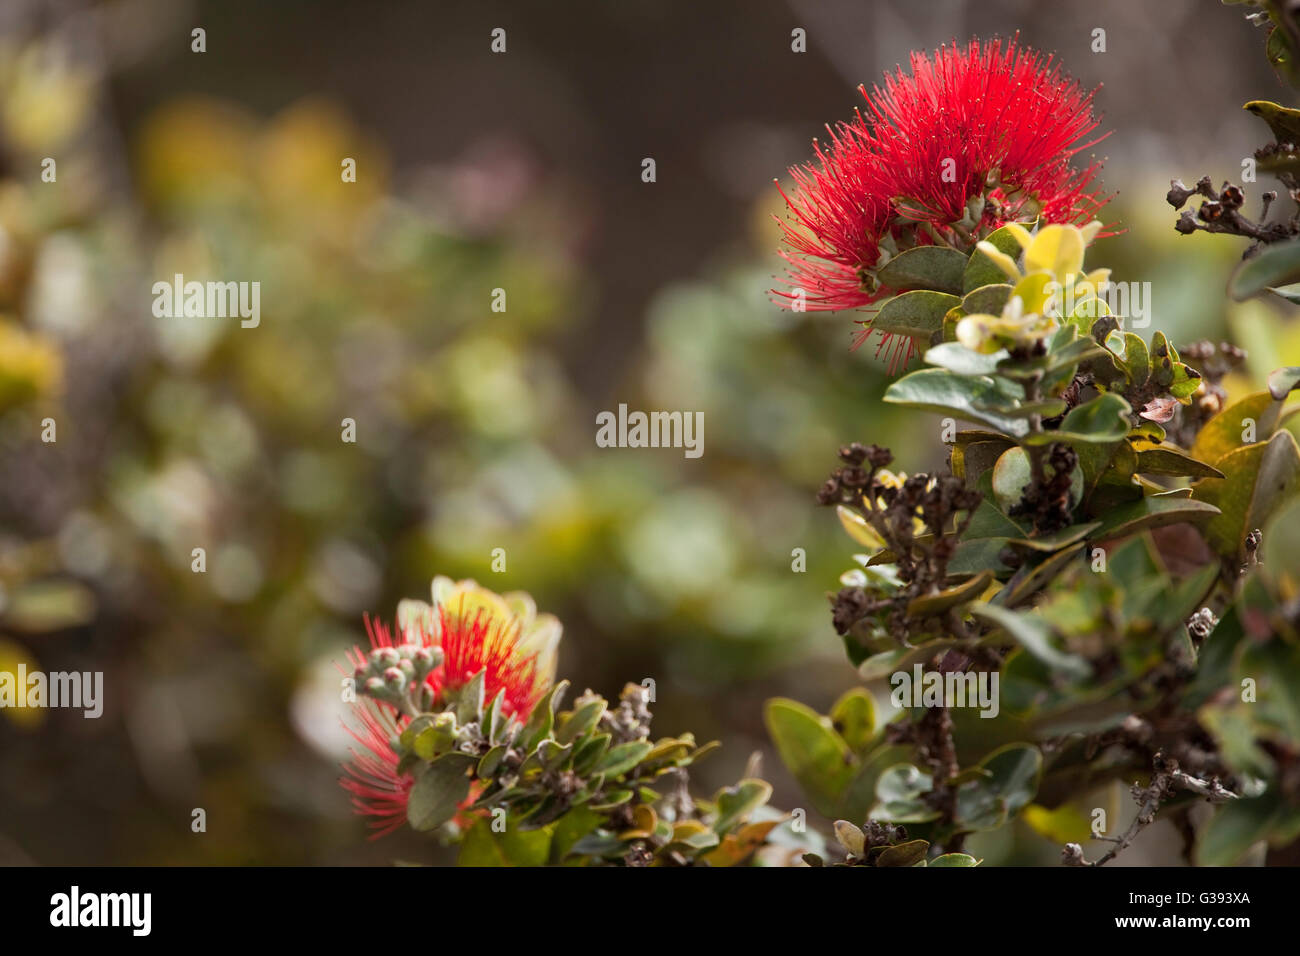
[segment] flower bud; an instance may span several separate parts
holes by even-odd
[[[395,665],[401,659],[396,650],[390,647],[382,647],[372,650],[369,656],[372,666],[377,670],[381,670]]]
[[[1166,198],[1170,205],[1179,210],[1186,202],[1188,198],[1198,191],[1194,188],[1188,188],[1180,179],[1171,180],[1171,188],[1167,194]]]
[[[436,715],[432,726],[433,736],[433,750],[435,754],[445,753],[456,747],[458,742],[458,730],[454,715],[448,711]]]
[[[434,660],[434,656],[431,649],[423,647],[418,647],[412,653],[411,660],[416,678],[421,680],[430,673],[436,665]],[[440,655],[442,649],[437,649]]]
[[[483,737],[479,722],[472,721],[463,725],[458,729],[456,739],[461,749],[473,753],[475,746]]]

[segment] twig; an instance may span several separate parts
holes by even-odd
[[[1150,785],[1144,788],[1135,783],[1130,790],[1139,807],[1138,813],[1126,831],[1119,838],[1097,838],[1112,841],[1116,845],[1095,861],[1090,862],[1084,856],[1082,848],[1079,843],[1067,843],[1062,851],[1062,863],[1071,866],[1101,866],[1113,859],[1130,846],[1142,830],[1153,822],[1162,803],[1180,789],[1199,795],[1218,805],[1239,796],[1224,788],[1217,778],[1202,780],[1179,769],[1177,762],[1160,752],[1156,752],[1153,761],[1153,773]]]

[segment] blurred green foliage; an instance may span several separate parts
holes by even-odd
[[[650,676],[660,686],[660,726],[719,736],[736,725],[757,737],[757,707],[717,708],[734,682],[772,681],[824,639],[820,586],[839,564],[836,531],[809,508],[817,454],[856,422],[845,396],[883,381],[845,349],[846,329],[786,315],[765,301],[763,273],[751,264],[721,265],[717,279],[667,287],[648,310],[643,354],[609,402],[582,395],[572,382],[572,348],[587,293],[559,191],[537,183],[510,151],[449,166],[393,171],[382,147],[329,102],[300,101],[266,121],[217,98],[177,97],[149,116],[123,152],[103,133],[97,79],[37,43],[4,50],[7,177],[0,188],[0,331],[0,458],[7,476],[0,494],[0,663],[106,671],[107,715],[84,729],[55,714],[6,710],[0,731],[13,773],[0,791],[15,856],[50,862],[309,862],[392,857],[394,848],[354,849],[356,829],[332,780],[344,746],[335,662],[360,633],[360,617],[419,591],[436,570],[531,590],[587,637],[566,644],[567,671],[605,688]],[[707,455],[596,448],[595,411],[620,402],[704,412]],[[237,319],[153,317],[149,288],[180,273],[188,279],[261,282],[261,325],[242,329]],[[205,810],[222,839],[191,834],[190,808]],[[58,151],[57,180],[41,181],[41,157]],[[357,159],[357,183],[341,182],[340,157]],[[33,123],[28,98],[40,95],[45,125]],[[356,421],[356,444],[341,440],[344,419]],[[506,290],[506,312],[492,312],[494,289]],[[55,421],[54,441],[42,441],[43,419]]]

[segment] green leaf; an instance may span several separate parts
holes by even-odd
[[[1028,420],[1036,416],[1043,419],[1054,418],[1066,412],[1068,405],[1062,398],[1046,398],[1035,401],[1007,400],[981,401],[976,403],[975,407],[978,411],[995,413],[1010,419],[1021,419]]]
[[[836,505],[836,512],[843,528],[854,542],[874,553],[883,546],[884,540],[862,515],[843,505]]]
[[[1128,438],[1135,448],[1142,443],[1149,443],[1155,445],[1161,444],[1166,439],[1166,430],[1159,424],[1149,420],[1142,420],[1130,430]]]
[[[583,775],[590,773],[609,748],[612,738],[609,733],[594,735],[581,742],[575,749],[573,759],[573,767],[576,772]]]
[[[878,801],[871,813],[871,818],[896,823],[921,823],[936,819],[942,814],[924,801],[924,796],[933,788],[932,777],[911,764],[900,764],[889,768],[882,773],[877,783],[876,792]]]
[[[1146,383],[1150,375],[1150,355],[1146,344],[1140,336],[1131,332],[1124,332],[1125,352],[1124,366],[1130,383],[1134,388],[1139,388]]]
[[[603,774],[607,779],[611,779],[632,769],[652,750],[654,745],[649,741],[642,740],[624,743],[611,748],[601,761],[597,764],[593,772]]]
[[[984,499],[977,508],[963,536],[966,541],[983,538],[1008,537],[1021,538],[1025,537],[1025,531],[1016,522],[997,507],[993,502],[992,475],[987,475],[988,487],[979,489],[984,493]]]
[[[933,290],[945,293],[958,294],[962,293],[962,280],[968,258],[956,249],[934,245],[915,247],[904,251],[891,259],[877,272],[877,278],[883,286],[897,290]]]
[[[493,832],[491,818],[484,817],[475,822],[462,838],[456,865],[471,867],[503,867],[512,866],[529,867],[545,865],[551,857],[553,833],[550,827],[524,830],[508,825],[504,832]]]
[[[553,740],[544,740],[533,755],[540,760],[543,770],[554,771],[561,769],[569,760],[573,752],[573,744],[562,745]]]
[[[1228,283],[1228,292],[1235,301],[1242,301],[1266,290],[1270,287],[1283,286],[1300,281],[1300,241],[1292,240],[1264,246],[1261,252],[1245,261],[1235,270]]]
[[[961,308],[968,314],[989,314],[997,316],[1001,315],[1009,299],[1013,288],[1011,284],[1004,282],[1000,282],[979,287],[966,293],[962,299]]]
[[[827,816],[834,816],[838,801],[853,773],[851,753],[847,744],[833,729],[828,721],[806,706],[796,701],[778,698],[768,701],[765,711],[765,722],[783,763],[804,789],[819,812]]]
[[[999,748],[984,758],[979,765],[990,774],[977,782],[992,788],[1005,803],[1009,814],[1013,815],[1032,800],[1037,792],[1042,770],[1042,755],[1038,748],[1029,743],[1012,743]]]
[[[941,591],[937,594],[920,596],[909,602],[907,609],[908,618],[923,619],[941,614],[953,607],[978,599],[993,579],[993,573],[987,570],[961,584]]]
[[[485,670],[480,670],[461,689],[458,694],[455,712],[456,719],[459,724],[463,724],[477,721],[481,719],[485,702],[484,698],[485,684]]]
[[[1209,477],[1224,478],[1223,473],[1216,468],[1188,456],[1167,446],[1137,451],[1137,472],[1145,474],[1157,474],[1198,478]]]
[[[1064,548],[1041,558],[1038,563],[1033,563],[1034,554],[1030,559],[995,598],[1000,605],[1010,608],[1014,608],[1042,589],[1062,571],[1070,561],[1077,559],[1085,544],[1081,542],[1072,546]],[[1008,540],[1008,546],[1014,546],[1014,541]]]
[[[1162,388],[1168,388],[1175,380],[1175,364],[1177,360],[1177,353],[1163,332],[1157,331],[1153,334],[1150,348],[1152,380],[1156,385]]]
[[[1268,391],[1261,391],[1249,395],[1233,403],[1211,419],[1199,432],[1190,452],[1193,458],[1217,466],[1220,458],[1249,444],[1245,439],[1247,420],[1254,422],[1255,441],[1263,441],[1271,437],[1279,419],[1281,406]]]
[[[1076,693],[1064,698],[1066,703],[1048,707],[1032,719],[1031,726],[1040,738],[1074,734],[1097,734],[1116,727],[1129,715],[1143,710],[1156,702],[1155,696],[1148,693],[1135,700],[1113,685],[1088,693]]]
[[[1242,108],[1264,120],[1267,124],[1277,143],[1300,144],[1300,110],[1286,108],[1275,102],[1264,100],[1252,100],[1244,104]],[[1237,2],[1248,2],[1255,4],[1257,0],[1237,0]]]
[[[1252,704],[1242,702],[1239,706],[1250,712],[1259,738],[1272,738],[1285,746],[1290,746],[1293,741],[1300,740],[1300,679],[1300,645],[1293,645],[1280,640],[1272,640],[1265,643],[1251,642],[1243,648],[1237,663],[1238,675],[1254,677],[1258,683],[1256,703]],[[1235,682],[1240,687],[1240,679]]]
[[[484,712],[482,730],[488,736],[489,742],[494,745],[500,742],[502,733],[509,722],[509,717],[504,711],[505,691],[503,687],[497,693],[493,699],[487,706]]]
[[[452,819],[460,804],[468,797],[471,780],[467,773],[469,767],[478,762],[476,757],[452,751],[432,763],[417,778],[410,789],[407,808],[407,819],[411,826],[418,831],[433,830]]]
[[[925,858],[930,844],[925,840],[917,839],[885,848],[875,859],[875,866],[880,867],[910,867],[922,862]]]
[[[493,777],[507,751],[507,747],[503,745],[493,746],[480,760],[476,770],[476,775],[481,779]]]
[[[948,853],[940,856],[928,863],[928,867],[976,867],[980,863],[977,859],[969,855],[961,853]]]
[[[587,806],[583,805],[574,808],[562,816],[550,827],[551,833],[549,860],[550,864],[561,864],[578,841],[592,832],[604,819],[603,815]]]
[[[1202,523],[1211,519],[1220,509],[1206,502],[1162,495],[1152,495],[1129,504],[1107,509],[1097,515],[1102,525],[1093,535],[1093,540],[1101,541],[1126,536],[1140,530],[1149,529],[1186,522]]]
[[[961,304],[957,296],[925,290],[917,290],[896,296],[886,301],[878,312],[871,320],[871,329],[918,338],[928,338],[942,327],[944,315],[952,308]]]
[[[998,435],[988,440],[961,442],[959,433],[959,440],[952,445],[951,462],[953,473],[964,480],[968,488],[977,489],[982,477],[994,467],[998,458],[1015,443],[1006,437]]]
[[[1271,287],[1267,290],[1294,304],[1300,304],[1300,284],[1292,284],[1281,287]],[[1284,159],[1286,164],[1269,162],[1268,167],[1276,167],[1284,171],[1300,175],[1300,154],[1291,153],[1281,157],[1274,157],[1274,159]],[[1265,163],[1260,163],[1258,169],[1265,169]],[[1273,172],[1275,168],[1270,168],[1265,171]]]
[[[998,460],[992,472],[992,490],[999,508],[1006,513],[1012,511],[1022,500],[1025,489],[1032,483],[1032,470],[1027,452],[1022,447],[1014,447],[1007,450]],[[1076,504],[1081,500],[1084,488],[1083,472],[1076,467],[1072,475],[1070,496],[1071,504]],[[1050,473],[1050,466],[1045,466]]]
[[[883,399],[887,403],[939,413],[988,425],[1010,436],[1019,437],[1028,433],[1028,422],[987,411],[979,406],[1000,402],[1016,402],[1023,399],[1023,391],[1013,383],[1000,378],[959,376],[939,367],[913,372],[894,382],[886,389]]]
[[[1086,679],[1092,672],[1091,664],[1080,657],[1057,648],[1056,639],[1050,627],[1033,612],[1015,612],[996,605],[972,605],[971,612],[976,616],[982,618],[999,627],[1035,658],[1049,667],[1077,680]]]
[[[604,794],[603,798],[590,804],[591,809],[598,811],[606,811],[630,802],[635,795],[632,789],[621,788],[608,791]]]
[[[1056,338],[1046,354],[1032,359],[1004,359],[998,371],[1006,377],[1024,381],[1039,376],[1060,372],[1062,374],[1051,376],[1063,387],[1073,376],[1062,371],[1092,359],[1110,355],[1109,351],[1089,338],[1071,338],[1077,334],[1073,328],[1067,326],[1058,331]],[[1050,384],[1046,379],[1044,385]]]
[[[906,672],[915,664],[932,659],[935,655],[945,652],[957,644],[955,640],[946,638],[937,638],[909,648],[897,648],[874,654],[863,661],[858,670],[860,678],[867,681],[877,681],[896,672]]]
[[[570,714],[555,734],[556,741],[561,744],[567,744],[581,738],[594,729],[606,709],[606,702],[600,697],[584,704],[577,710]]]
[[[434,725],[434,714],[423,713],[417,715],[403,728],[399,737],[401,748],[408,751],[414,750],[416,740]],[[429,760],[432,755],[426,756],[422,755],[422,759]]]
[[[1239,645],[1244,636],[1237,605],[1229,607],[1200,649],[1196,659],[1197,673],[1183,700],[1183,707],[1190,712],[1197,708],[1233,680],[1233,669]]]
[[[697,851],[710,849],[719,845],[720,841],[719,835],[710,828],[696,829],[703,826],[691,821],[695,826],[683,826],[680,830],[676,829],[669,845],[684,847],[690,850]]]
[[[1193,500],[1217,507],[1220,512],[1208,521],[1205,531],[1207,541],[1219,554],[1232,558],[1244,558],[1246,535],[1254,529],[1263,527],[1271,515],[1300,491],[1300,449],[1289,431],[1277,431],[1270,440],[1242,448],[1221,458],[1218,465],[1225,478],[1205,478],[1193,485]]]
[[[861,820],[866,819],[876,801],[878,781],[885,771],[901,762],[907,761],[913,752],[908,746],[894,745],[883,745],[869,752],[857,768],[835,805],[835,813]]]
[[[719,814],[713,825],[714,831],[720,835],[724,835],[743,822],[759,807],[765,804],[770,797],[772,789],[770,784],[760,779],[744,779],[733,787],[724,788],[715,798]]]
[[[972,253],[963,275],[963,292],[968,293],[985,285],[1006,283],[1008,276],[986,256],[976,250]],[[1018,241],[1010,231],[1003,227],[990,234],[987,239],[995,248],[1017,261],[1021,258],[1023,251]],[[1033,228],[1027,224],[1025,228]]]
[[[1184,363],[1178,362],[1173,365],[1173,380],[1166,386],[1170,395],[1177,399],[1184,405],[1190,404],[1190,397],[1195,394],[1200,387],[1202,382],[1200,374]]]
[[[1280,77],[1294,85],[1296,81],[1295,70],[1295,57],[1288,41],[1286,31],[1273,25],[1270,29],[1265,46],[1266,57]]]
[[[960,375],[982,376],[994,374],[1000,361],[1007,357],[1007,352],[1003,350],[990,354],[976,352],[957,342],[947,342],[932,347],[925,352],[924,360],[927,364],[941,367]]]
[[[1119,441],[1126,437],[1130,429],[1131,408],[1126,400],[1118,394],[1106,392],[1087,402],[1072,409],[1065,417],[1058,430],[1041,432],[1026,436],[1024,440],[1026,444],[1045,444],[1060,442],[1074,445],[1078,443],[1104,444]]]
[[[1282,815],[1281,801],[1275,792],[1269,792],[1257,798],[1233,800],[1221,807],[1205,826],[1197,846],[1197,862],[1203,866],[1229,866],[1237,864],[1254,843],[1267,838],[1272,828]]]
[[[1009,538],[990,537],[959,542],[948,565],[949,577],[955,577],[978,574],[986,570],[991,570],[998,576],[1011,570],[1000,560],[1000,554],[1008,544]]]
[[[1058,551],[1081,542],[1100,526],[1101,522],[1090,522],[1070,526],[1051,533],[1038,534],[1022,539],[1009,539],[1008,546],[1018,550],[1048,553]]]
[[[833,728],[854,752],[860,753],[867,749],[875,736],[875,709],[873,697],[863,688],[852,688],[843,694],[831,709],[830,716]]]
[[[561,680],[555,684],[542,701],[537,704],[520,734],[519,741],[524,751],[533,751],[550,733],[553,725],[555,709],[568,687],[568,680]]]
[[[1167,590],[1167,597],[1162,586],[1162,596],[1154,610],[1162,629],[1170,630],[1184,622],[1204,604],[1219,574],[1219,568],[1213,564],[1209,564],[1190,575],[1174,582],[1173,586]]]
[[[1267,382],[1269,392],[1275,400],[1280,401],[1284,400],[1288,393],[1300,387],[1300,367],[1280,367],[1269,374]]]

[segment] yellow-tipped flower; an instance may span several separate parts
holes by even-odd
[[[1004,349],[1028,348],[1051,335],[1059,326],[1054,319],[1037,312],[1025,313],[1023,301],[1018,295],[1012,295],[999,317],[989,314],[973,314],[962,318],[956,328],[957,341],[971,350],[984,354],[991,354]]]
[[[1027,348],[1048,337],[1065,322],[1079,320],[1086,331],[1097,318],[1111,313],[1107,302],[1100,297],[1110,280],[1108,268],[1084,272],[1085,249],[1101,230],[1101,222],[1094,221],[1085,226],[1051,224],[1032,233],[1022,225],[1013,223],[1003,227],[1021,246],[1021,257],[1015,259],[987,241],[978,242],[977,250],[1004,272],[1012,287],[1002,314],[976,313],[964,317],[957,325],[957,340],[974,351],[990,354],[1003,349]]]
[[[552,614],[539,614],[533,598],[525,592],[511,592],[499,595],[469,579],[458,581],[439,575],[432,582],[432,604],[412,599],[400,600],[397,611],[398,631],[422,625],[438,644],[442,612],[457,620],[473,620],[481,615],[483,619],[501,622],[517,635],[513,642],[513,653],[522,658],[533,657],[539,682],[548,688],[554,683],[559,643],[562,635],[562,623]]]

